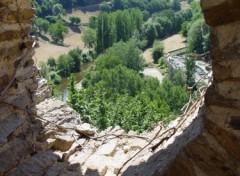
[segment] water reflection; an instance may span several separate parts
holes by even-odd
[[[56,86],[58,93],[59,91],[59,96],[58,96],[61,100],[66,101],[68,93],[67,91],[67,87],[69,78],[63,78],[60,84]],[[94,64],[94,60],[93,60],[88,63],[82,65],[81,67],[81,71],[76,73],[73,73],[73,74],[75,77],[76,82],[79,83],[84,77],[84,76],[88,71],[90,67],[90,66]]]

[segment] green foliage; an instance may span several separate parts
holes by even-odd
[[[142,77],[139,73],[142,67],[135,67],[142,59],[138,50],[136,40],[133,39],[128,42],[121,41],[115,44],[111,47],[103,54],[98,57],[96,61],[96,65],[91,72],[87,74],[82,82],[83,88],[75,93],[74,94],[74,101],[72,101],[71,106],[82,115],[84,121],[91,123],[101,129],[105,129],[109,126],[119,125],[127,131],[132,130],[141,132],[156,124],[158,122],[179,112],[182,107],[188,100],[188,94],[183,86],[181,82],[175,85],[170,81],[166,80],[165,79],[161,85],[157,79],[149,77]],[[73,81],[71,81],[70,87],[74,87]],[[176,77],[180,79],[177,75]]]
[[[174,85],[170,81],[164,80],[162,85],[159,85],[159,81],[153,78],[148,78],[144,79],[139,78],[141,85],[138,93],[133,96],[129,96],[128,88],[124,86],[123,88],[119,89],[120,93],[114,92],[110,92],[112,93],[111,97],[109,91],[117,85],[112,85],[111,89],[105,86],[107,80],[99,82],[93,86],[90,86],[86,89],[81,89],[78,95],[77,102],[75,105],[76,110],[83,115],[84,120],[94,125],[99,127],[100,129],[104,129],[110,126],[120,125],[125,131],[133,130],[141,132],[147,129],[155,124],[160,121],[166,118],[173,112],[178,113],[179,111],[188,100],[188,94],[183,87]],[[118,76],[118,81],[122,80],[120,76]],[[126,77],[123,77],[122,82],[124,82]],[[106,84],[109,85],[110,83]]]
[[[64,55],[60,55],[57,61],[57,69],[59,73],[62,77],[66,77],[69,76],[71,67],[73,67],[73,61],[71,57],[67,57],[69,56],[66,54],[62,54]]]
[[[97,21],[97,32],[96,37],[97,35],[96,49],[97,53],[103,53],[105,50],[113,45],[113,43],[123,40],[125,42],[131,38],[136,30],[140,29],[143,21],[143,17],[141,11],[136,9],[131,9],[129,10],[117,11],[113,13],[102,13],[98,16]]]
[[[141,132],[161,121],[167,121],[177,115],[182,107],[188,100],[189,95],[185,88],[186,81],[190,86],[194,73],[193,64],[186,61],[186,77],[182,72],[175,70],[169,70],[168,78],[163,79],[161,85],[157,79],[149,77],[145,77],[139,72],[143,69],[144,61],[139,50],[151,45],[156,40],[174,34],[182,29],[184,35],[191,34],[190,37],[195,38],[190,32],[193,24],[192,20],[200,19],[202,16],[198,4],[194,3],[191,6],[191,10],[180,10],[180,4],[179,0],[113,0],[111,8],[109,3],[105,2],[100,6],[102,11],[97,18],[91,17],[88,24],[89,28],[83,33],[83,40],[86,46],[90,49],[95,45],[96,52],[101,55],[97,58],[96,64],[89,73],[87,73],[82,83],[83,87],[80,91],[76,89],[76,83],[73,75],[70,75],[68,89],[68,103],[77,111],[82,114],[83,120],[97,126],[101,129],[105,129],[109,126],[119,125],[127,131],[132,130]],[[33,3],[36,7],[38,16],[48,21],[48,27],[43,27],[42,21],[37,21],[33,32],[36,33],[43,31],[49,32],[54,42],[63,44],[64,35],[67,31],[61,16],[65,13],[65,8],[70,10],[76,5],[85,5],[102,2],[101,0],[94,0],[90,1],[84,0],[37,0]],[[59,74],[63,77],[67,77],[73,72],[80,70],[80,64],[90,61],[95,54],[82,53],[81,49],[75,49],[66,54],[62,55],[57,59],[49,58],[48,64],[42,64],[41,72],[52,82],[57,83],[59,79]],[[155,42],[153,48],[153,56],[157,64],[158,60],[161,67],[166,65],[162,57],[163,53],[163,46],[159,42]],[[202,36],[201,46],[204,51],[209,47],[209,34],[206,30]],[[80,24],[70,17],[71,24],[77,25]],[[111,13],[110,12],[114,10],[119,10]],[[136,7],[140,9],[130,9]],[[151,19],[148,18],[152,15]]]
[[[97,17],[93,16],[92,15],[89,19],[88,27],[94,29],[96,28],[97,24]]]
[[[192,21],[196,21],[198,19],[203,19],[203,15],[200,5],[199,1],[195,1],[191,3],[191,10],[193,15],[192,20]]]
[[[146,10],[150,13],[153,14],[153,13],[161,11],[165,9],[172,9],[176,11],[180,10],[181,6],[180,5],[180,1],[178,0],[170,0],[172,1],[166,0],[113,0],[112,2],[113,6],[113,10],[120,10],[132,8],[138,8],[142,10]]]
[[[142,28],[142,34],[148,41],[148,45],[150,46],[153,44],[154,40],[158,38],[159,39],[164,38],[168,36],[176,33],[180,31],[183,22],[191,20],[192,16],[192,14],[191,10],[183,10],[176,12],[170,9],[166,10],[164,10],[158,13],[155,13],[152,15],[152,19],[144,23],[143,27]]]
[[[168,17],[164,16],[160,17],[157,17],[154,21],[160,24],[164,30],[163,29],[162,33],[158,33],[158,37],[163,38],[161,37],[167,36],[171,34],[172,34],[173,23],[171,21]]]
[[[145,11],[142,11],[143,16],[143,20],[146,21],[150,18],[150,14],[147,10],[143,10]]]
[[[164,54],[164,48],[163,44],[159,41],[155,41],[153,45],[153,49],[152,54],[154,62],[154,63],[158,63],[158,61]]]
[[[95,86],[80,90],[79,94],[78,101],[76,108],[83,116],[84,120],[94,125],[99,127],[100,129],[104,129],[110,126],[120,125],[125,131],[133,130],[141,132],[152,126],[161,120],[169,115],[169,108],[165,101],[152,101],[146,94],[142,93],[137,94],[135,97],[117,94],[114,100],[106,99],[105,95],[108,91],[100,83]]]
[[[184,21],[186,22],[182,23],[181,27],[181,31],[179,32],[184,36],[182,37],[187,37],[190,26],[190,23],[188,21]]]
[[[56,86],[50,79],[48,82],[48,86],[49,85],[51,89],[51,93],[53,97],[57,97],[58,95],[58,91],[56,90]]]
[[[92,47],[93,49],[96,39],[96,35],[95,30],[91,29],[92,28],[87,28],[84,32],[82,38],[83,41],[86,47],[88,47],[89,50],[89,52]]]
[[[60,55],[58,59],[57,60],[57,69],[60,75],[64,77],[66,77],[70,75],[70,73],[80,71],[80,64],[81,50],[77,48],[77,49],[70,50],[68,54],[66,54]]]
[[[194,75],[196,71],[196,68],[195,59],[190,58],[186,57],[184,62],[186,71],[185,70],[186,79],[186,83],[188,87],[192,87],[193,86],[195,82]]]
[[[119,58],[124,65],[125,66],[130,69],[137,71],[141,71],[143,68],[144,64],[144,60],[142,56],[141,55],[141,50],[139,50],[137,41],[133,39],[132,39],[127,42],[119,41],[121,42],[116,43],[110,48],[106,51],[106,55],[115,56]]]
[[[59,16],[67,14],[66,13],[66,11],[61,4],[57,3],[58,4],[54,4],[52,8],[52,12],[54,16]]]
[[[166,62],[164,57],[161,57],[158,61],[158,63],[160,67],[160,68],[164,68],[166,66],[167,62]]]
[[[111,7],[108,2],[105,2],[104,0],[104,2],[100,4],[100,10],[104,12],[110,12],[111,11]]]
[[[199,19],[192,24],[188,33],[188,37],[187,39],[189,52],[200,53],[202,53],[209,50],[209,42],[210,44],[209,37],[209,28],[206,24],[203,19]]]
[[[57,18],[59,17],[53,16],[49,16],[51,15],[47,16],[44,18],[52,24],[56,23],[59,19]]]
[[[127,4],[125,0],[113,0],[112,4],[113,2],[113,8],[116,10],[120,9],[124,9],[125,8]]]
[[[47,63],[47,65],[54,68],[55,66],[56,68],[56,61],[53,57],[49,57],[51,58],[48,58]]]
[[[97,40],[97,44],[96,49],[97,53],[103,53],[106,48],[110,47],[111,43],[109,42],[111,41],[109,37],[110,37],[111,25],[108,23],[110,22],[109,17],[107,13],[100,13],[100,14],[97,19],[97,35],[96,33]]]
[[[63,44],[64,38],[64,36],[67,32],[68,34],[68,29],[61,20],[59,20],[54,24],[50,25],[49,30],[50,34],[52,38],[55,43],[59,43]]]
[[[172,9],[176,11],[180,10],[181,8],[180,0],[173,0],[172,3]]]
[[[71,50],[70,50],[68,54],[69,56],[70,57],[71,57],[73,62],[73,66],[71,70],[71,72],[76,72],[80,71],[81,63],[81,58],[82,50],[78,49],[80,48],[76,48]]]
[[[157,32],[155,27],[153,23],[145,23],[143,26],[143,32],[145,36],[148,41],[148,46],[152,45],[155,40],[157,37]]]
[[[49,69],[46,63],[42,61],[39,63],[40,70],[40,74],[43,78],[47,78],[48,77]]]
[[[187,37],[188,51],[189,52],[198,53],[200,54],[204,52],[209,51],[210,45],[210,29],[206,24],[204,20],[200,5],[198,1],[195,1],[191,3],[191,7],[189,12],[189,9],[186,14],[185,12],[185,16],[189,16],[190,12],[192,15],[191,20],[187,20],[182,23],[181,32],[183,35],[183,36]]]
[[[183,71],[182,70],[174,69],[173,67],[169,66],[168,69],[168,78],[174,85],[178,85],[179,86],[184,87],[186,83],[186,79]]]
[[[163,90],[164,91],[160,93],[161,96],[165,96],[165,100],[171,109],[172,112],[179,112],[181,108],[185,105],[188,100],[189,96],[188,93],[184,87],[173,85],[173,83],[169,80],[165,79],[162,84]]]
[[[64,54],[59,56],[60,57],[56,59],[52,57],[50,57],[47,62],[48,63],[41,62],[40,65],[40,75],[49,81],[51,81],[52,84],[59,84],[61,81],[61,77],[68,77],[71,73],[80,71],[81,62],[82,58],[82,50],[78,49],[80,48],[77,48],[70,50],[68,54]]]
[[[70,16],[69,19],[72,25],[78,25],[82,22],[81,21],[80,17],[74,16]]]
[[[77,95],[76,83],[75,78],[73,74],[72,73],[69,79],[68,86],[68,96],[67,103],[71,105],[75,105],[77,101],[77,97],[76,93]]]
[[[50,71],[48,75],[49,76],[49,80],[50,80],[55,84],[60,84],[62,79],[61,78],[57,73],[58,72],[52,71]]]
[[[46,20],[41,18],[36,18],[34,22],[34,23],[36,26],[36,28],[37,26],[40,32],[43,31],[46,33],[48,32],[49,27],[50,23]]]
[[[98,71],[105,69],[111,69],[119,65],[123,65],[123,61],[117,56],[116,55],[104,54],[105,55],[100,55],[97,60],[96,63],[96,70],[100,70]]]

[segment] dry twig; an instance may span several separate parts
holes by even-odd
[[[118,176],[121,172],[122,169],[134,158],[145,149],[155,140],[161,131],[162,129],[161,125],[159,130],[151,140],[139,151],[135,154],[129,159],[125,162],[124,163],[119,170],[116,175]]]
[[[149,138],[137,135],[133,135],[121,134],[118,135],[114,134],[108,134],[104,135],[91,138],[93,140],[98,140],[96,139],[107,137],[114,136],[114,138],[126,137],[127,138],[139,138],[144,140],[149,141]]]

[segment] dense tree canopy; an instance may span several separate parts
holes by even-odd
[[[117,42],[121,40],[125,41],[125,42],[131,38],[134,33],[135,30],[139,30],[141,27],[143,21],[143,17],[141,11],[136,9],[129,9],[131,10],[117,11],[113,13],[102,13],[98,16],[97,21],[97,44],[96,49],[98,53],[102,53],[103,52],[108,48],[113,45],[113,43]]]
[[[127,131],[134,130],[141,132],[160,121],[165,119],[169,116],[179,112],[179,111],[188,99],[188,94],[184,87],[180,81],[175,84],[171,81],[165,79],[161,85],[157,79],[148,77],[143,77],[139,72],[143,67],[143,61],[140,55],[140,50],[138,49],[136,39],[132,39],[127,42],[120,41],[106,50],[105,53],[99,56],[96,61],[96,65],[92,71],[87,74],[82,82],[83,88],[72,96],[74,99],[70,105],[83,116],[84,120],[102,129],[104,129],[110,126],[119,125]]]
[[[203,19],[198,19],[192,24],[188,33],[188,43],[189,51],[191,52],[198,53],[202,53],[209,50],[209,45],[210,41],[209,34],[209,28],[206,24]]]
[[[186,80],[186,85],[190,87],[192,87],[194,85],[195,81],[195,76],[196,68],[195,59],[186,57],[184,62],[186,69],[185,68]]]

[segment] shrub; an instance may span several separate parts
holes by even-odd
[[[153,57],[154,63],[158,63],[159,58],[161,58],[163,56],[164,52],[164,47],[162,43],[158,41],[155,41],[153,45],[153,51],[152,55]]]

